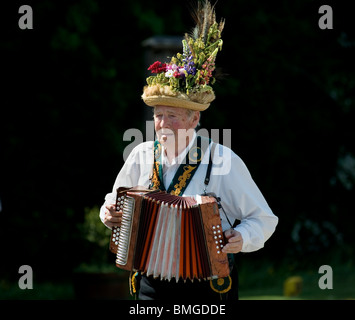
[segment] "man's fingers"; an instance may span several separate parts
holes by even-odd
[[[116,211],[116,206],[113,204],[109,205],[104,206],[106,207],[105,213],[104,222],[107,226],[111,228],[114,227],[119,227],[122,221],[122,212],[120,211]]]
[[[227,242],[225,246],[223,247],[222,251],[226,253],[237,253],[241,251],[243,244],[243,240],[241,235],[240,232],[237,231],[233,229],[229,229],[224,232]]]
[[[120,217],[112,216],[108,216],[107,219],[107,221],[114,222],[121,222],[122,218]]]
[[[228,243],[232,243],[242,241],[242,238],[240,234],[237,235],[232,237],[228,239]]]
[[[222,252],[227,253],[237,253],[241,251],[242,249],[242,242],[239,242],[235,243],[229,243],[224,246],[222,250]]]
[[[228,242],[238,242],[243,240],[242,235],[237,231],[233,230],[232,234],[230,238],[226,238],[228,239]]]
[[[122,218],[123,217],[115,215],[117,216],[112,215],[107,211],[106,210],[106,214],[104,218],[104,222],[107,226],[111,228],[114,227],[120,227],[122,220]]]
[[[242,248],[243,242],[241,237],[234,237],[229,239],[227,244],[223,247],[222,251],[228,253],[235,253],[239,252]]]
[[[241,234],[237,231],[233,229],[229,229],[224,232],[225,237],[227,238],[229,242],[233,242],[241,240]]]
[[[122,216],[122,212],[120,211],[106,211],[106,214],[109,215],[113,216],[114,217],[120,217]]]
[[[107,205],[105,206],[107,210],[112,211],[117,211],[115,210],[116,206],[113,204],[109,205]]]
[[[122,215],[122,212],[120,211],[116,211],[116,206],[114,205],[106,205],[106,209],[107,209],[105,212],[106,215],[110,215],[118,217]]]
[[[225,231],[224,234],[227,239],[231,237],[232,237],[233,234],[232,233],[233,229],[229,229]]]

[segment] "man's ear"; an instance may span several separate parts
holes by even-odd
[[[192,125],[193,123],[193,128],[196,128],[199,122],[200,118],[200,113],[199,111],[195,111],[193,115],[192,122],[193,120]]]

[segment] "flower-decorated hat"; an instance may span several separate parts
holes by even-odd
[[[147,78],[147,84],[144,88],[142,98],[147,105],[153,107],[159,105],[178,107],[200,111],[206,110],[215,98],[215,96],[212,86],[215,81],[213,74],[215,67],[215,61],[217,54],[222,48],[222,43],[221,34],[224,27],[224,19],[217,23],[214,7],[207,1],[203,1],[198,3],[197,9],[193,16],[196,26],[191,34],[185,34],[185,38],[182,42],[183,46],[183,53],[178,53],[168,62],[162,63],[158,60],[148,68],[154,75]]]

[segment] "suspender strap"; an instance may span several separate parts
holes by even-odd
[[[212,142],[212,144],[209,157],[209,162],[204,182],[205,186],[205,191],[209,183],[210,179],[210,175],[212,167],[212,161],[214,150],[216,145]]]
[[[206,195],[214,196],[218,204],[218,208],[222,210],[231,228],[235,228],[239,221],[236,219],[233,225],[232,224],[227,215],[221,203],[221,198],[216,196],[216,194],[212,192],[210,193],[206,193],[206,190],[210,180],[210,176],[213,162],[212,161],[216,144],[212,142],[211,151],[210,151],[208,168],[207,169],[205,178],[204,183],[205,184],[204,193]]]

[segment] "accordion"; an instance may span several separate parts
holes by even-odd
[[[112,230],[110,245],[110,250],[116,254],[116,266],[122,269],[132,271],[139,271],[155,278],[170,280],[174,277],[177,281],[181,279],[199,280],[214,279],[228,276],[230,271],[227,255],[221,251],[225,243],[218,206],[214,197],[206,196],[197,196],[196,198],[175,196],[162,191],[154,191],[138,187],[130,189],[122,188],[117,189],[116,210],[123,212],[121,226]]]

